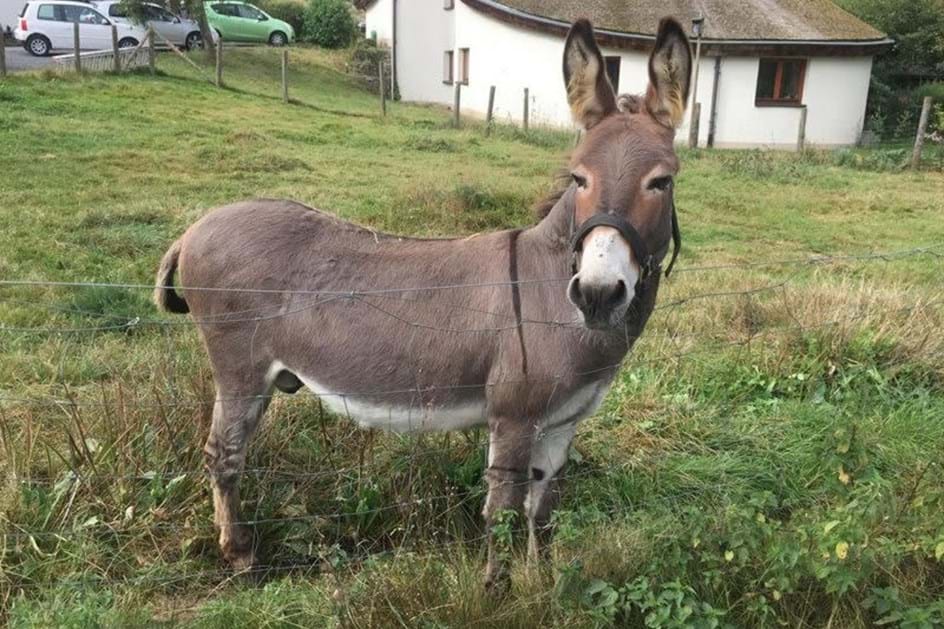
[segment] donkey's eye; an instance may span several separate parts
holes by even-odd
[[[651,190],[665,191],[671,187],[673,180],[671,176],[665,176],[659,177],[653,179],[648,183],[647,188]]]
[[[576,173],[572,173],[571,176],[573,180],[579,188],[587,188],[587,178],[583,176]]]

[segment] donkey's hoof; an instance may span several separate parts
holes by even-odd
[[[511,576],[509,572],[505,571],[495,574],[486,573],[483,583],[486,593],[493,598],[503,598],[511,591]]]
[[[225,554],[224,556],[231,567],[236,573],[250,572],[255,568],[257,564],[255,556],[253,552],[250,551],[239,554]]]
[[[239,572],[244,572],[252,570],[257,564],[255,554],[252,547],[251,538],[243,538],[237,543],[235,539],[229,541],[221,546],[221,550],[223,557],[234,571]]]

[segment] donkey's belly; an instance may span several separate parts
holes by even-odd
[[[486,424],[486,402],[484,394],[480,397],[475,396],[460,400],[434,401],[424,401],[419,393],[400,390],[381,396],[361,396],[355,393],[340,393],[318,382],[314,377],[295,372],[296,377],[311,391],[318,396],[329,410],[335,414],[353,419],[363,428],[377,428],[400,433],[462,430]]]

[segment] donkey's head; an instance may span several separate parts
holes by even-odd
[[[576,189],[573,238],[574,274],[568,287],[568,298],[581,311],[585,324],[593,329],[619,326],[641,283],[660,271],[660,266],[678,232],[674,217],[673,180],[679,167],[673,146],[675,130],[682,121],[688,96],[692,63],[688,40],[681,26],[673,19],[663,19],[648,64],[649,84],[644,97],[617,96],[606,75],[604,60],[595,40],[591,23],[580,19],[572,27],[565,43],[563,70],[569,103],[575,120],[586,131],[570,162],[570,171]]]

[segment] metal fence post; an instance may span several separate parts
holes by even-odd
[[[117,26],[113,24],[111,27],[111,34],[113,58],[113,68],[115,73],[120,73],[121,69],[121,63],[118,42]]]
[[[461,94],[461,81],[456,81],[454,91],[454,108],[453,125],[456,129],[460,127],[460,116]]]
[[[0,78],[5,77],[7,73],[5,53],[5,47],[3,41],[3,37],[0,33]]]
[[[911,164],[912,169],[917,169],[920,163],[924,140],[928,123],[933,98],[927,95],[923,100],[917,133],[915,140]]]
[[[524,88],[523,113],[523,128],[526,133],[529,129],[529,88]]]
[[[74,57],[75,69],[77,73],[81,73],[80,36],[79,22],[73,23],[74,47]]]
[[[493,122],[493,114],[496,86],[490,86],[486,120],[486,125],[485,134],[486,136],[490,135],[491,129]]]

